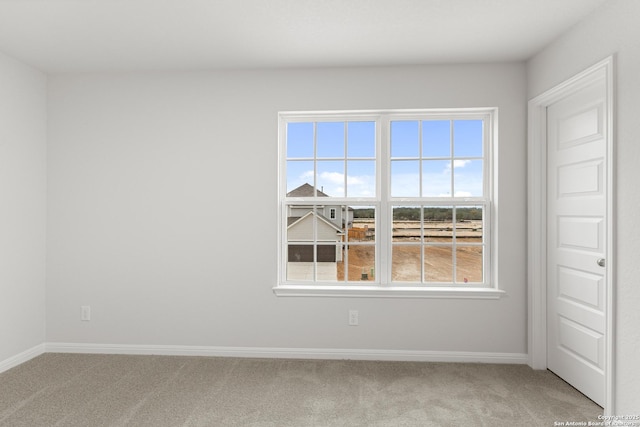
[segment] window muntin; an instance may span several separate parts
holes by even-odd
[[[287,215],[286,244],[286,281],[351,282],[372,282],[375,276],[376,252],[376,208],[372,206],[354,205],[304,205],[294,203],[286,203]],[[331,212],[335,212],[335,217],[331,218]],[[329,216],[324,215],[329,211]]]
[[[287,190],[281,201],[284,211],[297,209],[305,204],[314,212],[312,241],[298,242],[288,228],[283,232],[281,284],[305,283],[330,286],[335,284],[413,287],[492,287],[490,271],[491,153],[492,110],[460,111],[412,113],[309,113],[281,113],[281,153],[286,153],[281,164],[281,181]],[[290,273],[301,268],[290,259],[299,248],[307,252],[302,256],[310,262],[304,273]],[[326,239],[326,224],[322,222],[323,211],[326,218],[337,225],[330,243]],[[403,211],[412,210],[411,219],[399,219]],[[370,217],[366,225],[360,216],[365,213]],[[308,191],[298,194],[297,189],[306,185]],[[444,225],[443,211],[450,221]],[[382,235],[376,236],[376,230],[383,230]],[[357,229],[367,227],[365,233]],[[348,220],[351,208],[352,220]]]
[[[484,177],[483,158],[485,135],[483,131],[484,119],[458,119],[456,120],[394,120],[390,122],[391,168],[391,197],[483,197],[484,189]]]
[[[445,286],[455,283],[480,284],[484,283],[484,256],[486,243],[484,231],[484,204],[473,206],[434,206],[430,205],[392,206],[392,282],[403,282]]]
[[[309,184],[330,197],[376,197],[376,122],[371,120],[337,121],[321,121],[289,122],[286,125],[286,170],[287,194],[304,184]]]

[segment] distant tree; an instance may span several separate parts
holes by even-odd
[[[439,221],[444,222],[453,220],[453,208],[449,207],[424,207],[423,212],[425,221]],[[393,221],[420,221],[420,207],[393,207]],[[469,220],[482,220],[482,208],[470,208],[462,207],[456,209],[456,221]],[[371,219],[375,218],[375,210],[371,208],[354,209],[354,219]]]
[[[420,209],[415,207],[397,207],[393,209],[393,220],[400,221],[420,221]]]
[[[452,221],[453,215],[453,209],[448,207],[429,207],[424,209],[424,217],[425,221]]]
[[[469,221],[470,220],[482,220],[482,209],[476,208],[457,208],[456,211],[456,217],[458,221],[465,220]]]
[[[354,209],[353,211],[354,215],[354,219],[374,219],[375,217],[375,210],[372,208],[360,208],[358,209]]]

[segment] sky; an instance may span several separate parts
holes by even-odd
[[[482,120],[456,120],[452,122],[448,120],[432,120],[428,121],[392,121],[390,142],[391,162],[391,197],[447,197],[453,194],[458,197],[482,196]],[[287,192],[305,183],[314,184],[314,162],[317,173],[317,188],[332,197],[376,197],[375,160],[376,143],[375,122],[316,122],[314,148],[314,124],[310,122],[289,123],[287,127]],[[420,135],[420,123],[423,129]],[[453,126],[453,142],[451,136]]]

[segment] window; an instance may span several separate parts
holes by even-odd
[[[279,144],[280,171],[279,178],[279,276],[275,292],[284,295],[357,295],[497,297],[500,293],[491,272],[492,248],[492,188],[495,109],[353,112],[280,113]]]

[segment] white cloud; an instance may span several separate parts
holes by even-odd
[[[467,191],[456,191],[455,193],[455,197],[471,197],[472,195],[472,193]]]
[[[456,168],[463,168],[467,165],[472,162],[472,160],[460,159],[453,161],[453,167]],[[451,169],[451,162],[449,162],[444,172],[445,173],[449,172]]]
[[[317,181],[318,188],[326,194],[335,197],[345,197],[345,176],[343,173],[326,171],[318,174]],[[365,175],[347,175],[347,191],[349,197],[375,197],[375,176]],[[309,171],[303,174],[301,178],[311,184],[313,183],[313,172]]]
[[[318,177],[319,181],[328,182],[334,184],[344,184],[344,175],[343,173],[335,172],[321,172]]]
[[[356,185],[362,185],[366,183],[367,179],[367,178],[371,178],[373,177],[361,176],[348,176],[347,178],[347,182],[349,186]]]
[[[464,167],[468,164],[471,163],[471,160],[454,160],[454,168],[460,168]]]

